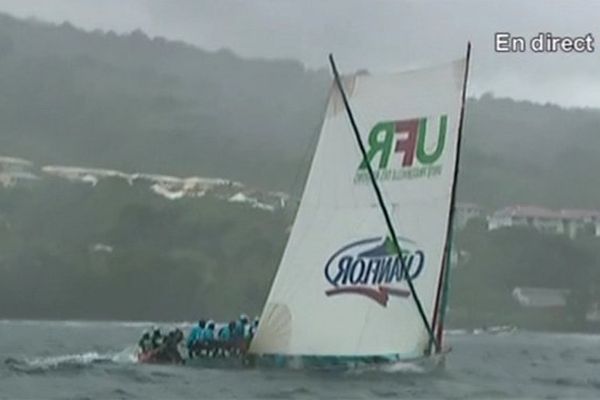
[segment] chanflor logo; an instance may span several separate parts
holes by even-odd
[[[418,118],[403,120],[379,122],[370,131],[368,141],[367,160],[371,165],[378,180],[392,180],[411,179],[441,175],[442,165],[438,163],[444,151],[447,132],[447,115],[441,115],[439,119],[431,118]],[[358,171],[354,179],[355,183],[365,183],[370,181],[366,164],[363,160],[359,166]],[[437,138],[430,131],[434,131],[433,122],[438,122]]]
[[[387,237],[381,238],[377,237],[354,242],[338,250],[326,263],[324,271],[325,278],[332,287],[325,292],[328,297],[341,294],[359,294],[370,298],[385,307],[390,296],[409,297],[411,293],[399,285],[407,276],[412,280],[416,279],[422,272],[425,260],[425,253],[419,249],[413,241],[403,238],[398,238],[402,251],[401,258],[397,255],[391,238]]]

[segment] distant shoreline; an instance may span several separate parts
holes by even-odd
[[[179,321],[157,320],[153,321],[141,320],[119,320],[91,319],[63,319],[41,318],[37,319],[25,318],[0,318],[0,324],[21,324],[25,325],[29,324],[33,325],[40,324],[55,324],[64,327],[74,327],[96,326],[104,324],[113,326],[132,327],[138,327],[142,328],[155,325],[164,326],[177,326],[190,327],[194,324],[194,320],[186,321]],[[467,327],[455,326],[451,326],[443,332],[450,335],[463,334],[481,334],[500,335],[505,333],[503,332],[495,333],[489,329],[504,327],[515,327],[515,332],[528,333],[569,334],[590,334],[596,336],[600,336],[600,323],[595,326],[590,326],[589,329],[549,329],[519,328],[518,326],[502,324],[496,325],[483,325],[475,327],[471,326]],[[473,331],[482,331],[477,333]]]

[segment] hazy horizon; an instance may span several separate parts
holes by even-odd
[[[429,64],[463,56],[468,39],[474,44],[469,93],[476,96],[489,91],[498,96],[544,103],[548,102],[570,107],[600,107],[600,58],[595,53],[577,54],[496,54],[493,50],[493,36],[495,31],[508,31],[528,38],[540,32],[577,36],[591,33],[596,37],[594,16],[600,12],[600,3],[590,4],[581,1],[549,3],[541,1],[522,3],[517,1],[481,3],[464,0],[439,3],[407,1],[329,1],[310,5],[306,2],[278,1],[198,1],[180,0],[175,8],[172,2],[157,0],[135,0],[125,3],[113,0],[104,1],[102,7],[89,0],[28,1],[0,0],[0,11],[21,18],[32,18],[58,24],[67,21],[77,27],[90,31],[96,29],[126,33],[139,29],[152,37],[159,36],[188,43],[208,51],[226,48],[245,58],[288,59],[298,60],[311,69],[326,67],[328,52],[334,52],[343,70],[394,70]]]

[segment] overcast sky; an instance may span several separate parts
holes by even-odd
[[[74,25],[90,30],[98,28],[126,33],[138,28],[150,35],[182,40],[207,49],[229,48],[244,57],[295,58],[313,68],[325,66],[327,54],[333,51],[342,69],[396,70],[459,57],[465,51],[467,39],[473,42],[473,66],[470,83],[470,93],[477,94],[490,90],[497,94],[542,102],[549,101],[570,106],[600,106],[600,1],[492,0],[405,1],[397,0],[100,0],[0,0],[0,10],[19,17],[32,17],[53,22],[69,21]],[[541,31],[559,35],[582,36],[590,33],[597,37],[596,52],[589,54],[494,54],[493,41],[495,31],[506,31],[529,38]]]

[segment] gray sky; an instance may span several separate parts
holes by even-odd
[[[21,17],[32,17],[53,22],[67,21],[89,30],[97,28],[125,32],[140,28],[151,36],[162,36],[185,41],[207,49],[229,48],[244,57],[289,58],[298,59],[310,67],[326,66],[326,55],[333,51],[342,69],[392,70],[427,64],[458,57],[464,52],[467,39],[473,42],[473,66],[470,83],[470,92],[477,95],[489,89],[500,95],[543,102],[549,101],[565,105],[600,107],[600,1],[492,0],[450,0],[446,1],[398,0],[96,0],[0,0],[0,10]],[[589,54],[495,54],[493,50],[494,31],[508,31],[528,38],[542,31],[562,35],[580,36],[590,33],[597,37],[596,52]]]

